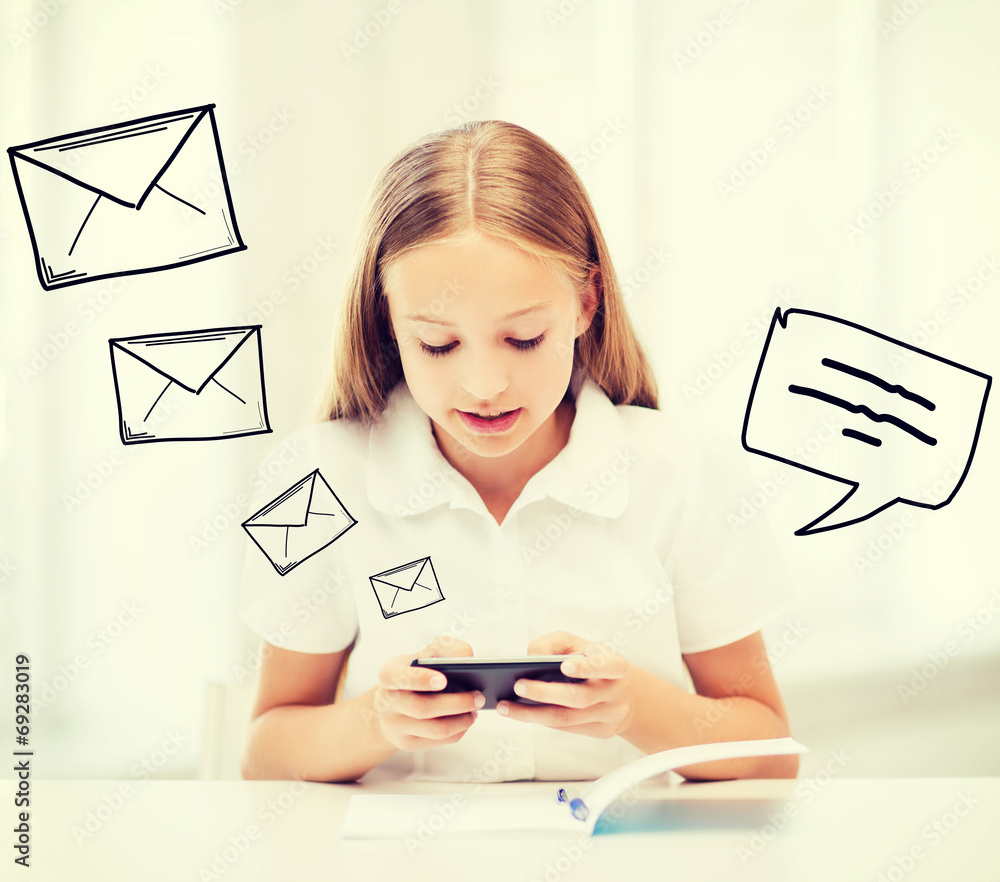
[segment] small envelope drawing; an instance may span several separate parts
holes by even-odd
[[[332,543],[357,523],[317,469],[263,507],[242,524],[249,536],[265,555],[280,575],[284,575],[304,561]]]
[[[414,611],[444,600],[430,557],[425,557],[369,577],[380,605],[383,616],[387,619],[399,614]]]
[[[271,432],[267,414],[259,324],[251,326],[113,338],[109,341],[119,420],[119,432],[123,445],[165,441],[210,440]]]
[[[35,258],[36,271],[42,287],[48,290],[114,276],[152,272],[190,264],[245,249],[236,222],[212,104],[77,132],[7,149]]]

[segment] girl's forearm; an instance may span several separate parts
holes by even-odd
[[[353,781],[392,755],[397,749],[385,740],[374,705],[375,687],[353,698],[327,705],[285,705],[272,708],[251,721],[242,766],[243,777],[249,779],[294,779],[331,782]]]
[[[703,743],[787,737],[790,733],[788,723],[769,706],[749,696],[735,695],[722,698],[713,698],[690,693],[680,687],[662,680],[642,668],[630,664],[630,676],[633,680],[633,694],[638,696],[631,718],[620,736],[648,754],[676,747]],[[798,757],[793,755],[734,759],[692,765],[676,770],[687,779],[714,780],[736,778],[771,778],[796,777],[798,769]]]

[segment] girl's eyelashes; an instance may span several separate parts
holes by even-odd
[[[457,345],[457,341],[452,341],[452,342],[442,346],[431,346],[420,340],[420,348],[426,353],[433,356],[442,356],[453,349]]]
[[[511,338],[507,339],[516,349],[524,351],[532,349],[541,344],[546,334],[543,333],[536,337],[528,340],[523,340]]]
[[[532,339],[525,340],[513,338],[507,338],[507,341],[516,349],[520,351],[526,351],[534,348],[541,344],[544,339],[545,335],[544,333]],[[440,346],[432,346],[420,340],[420,347],[422,351],[432,356],[442,356],[448,353],[458,345],[458,341],[453,341],[447,344]]]

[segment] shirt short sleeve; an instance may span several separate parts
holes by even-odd
[[[687,479],[679,524],[667,551],[665,566],[673,581],[679,645],[682,653],[700,652],[726,645],[752,634],[790,605],[793,599],[790,578],[764,511],[747,503],[757,492],[739,444],[726,445],[720,437],[709,432],[689,433],[686,458]]]
[[[249,628],[268,642],[285,649],[308,653],[327,653],[341,651],[354,641],[358,631],[358,619],[351,589],[349,563],[343,547],[336,541],[281,575],[244,529],[246,545],[239,600],[240,617]],[[351,456],[343,456],[344,465],[331,475],[329,460],[324,461],[323,452],[332,442],[331,434],[340,434],[335,427],[320,425],[287,439],[264,459],[257,474],[248,510],[250,517],[318,468],[328,482],[340,487],[342,476],[339,472],[348,470]],[[341,452],[346,453],[353,439],[345,437]]]

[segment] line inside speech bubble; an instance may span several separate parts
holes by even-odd
[[[937,510],[951,501],[965,480],[977,445],[992,377],[843,319],[804,309],[775,310],[756,372],[743,425],[742,442],[745,449],[851,486],[849,492],[820,516],[794,533],[808,535],[858,523],[899,502]],[[796,439],[814,432],[817,425],[834,426],[826,442],[808,456],[801,447],[790,453]]]

